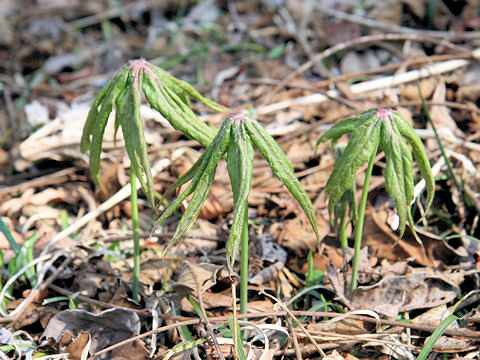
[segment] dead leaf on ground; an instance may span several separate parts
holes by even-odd
[[[67,331],[78,333],[84,332],[89,334],[92,340],[89,353],[92,354],[107,347],[118,343],[140,333],[140,321],[136,313],[127,309],[118,308],[103,311],[97,315],[81,310],[66,310],[62,311],[53,317],[48,324],[42,335],[43,339],[53,338],[59,343]],[[128,353],[131,359],[143,360],[148,353],[142,341],[137,341],[119,347],[115,356],[109,353],[98,356],[99,359],[107,360],[113,358],[118,359],[120,354]]]
[[[415,309],[420,309],[429,308],[447,303],[453,300],[460,294],[460,290],[459,286],[443,275],[430,275],[426,272],[422,271],[418,271],[409,275],[403,276],[392,276],[383,279],[375,285],[358,287],[351,293],[351,303],[356,308],[365,308],[375,311],[388,317],[393,318],[401,311],[409,311]]]
[[[181,272],[176,282],[172,286],[173,289],[178,292],[196,293],[201,294],[216,284],[219,278],[226,279],[228,275],[226,270],[223,266],[219,266],[207,263],[194,264],[188,261],[185,261]]]

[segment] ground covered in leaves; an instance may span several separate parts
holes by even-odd
[[[204,95],[238,113],[252,106],[254,114],[285,151],[315,207],[322,243],[318,243],[303,212],[260,156],[256,158],[248,211],[250,226],[249,304],[247,316],[237,315],[245,329],[245,351],[251,359],[296,358],[354,359],[358,358],[415,359],[433,331],[451,312],[458,318],[437,341],[430,356],[448,358],[478,358],[480,338],[479,246],[480,174],[480,64],[480,4],[477,0],[297,1],[291,0],[205,1],[150,1],[4,0],[0,4],[0,198],[2,271],[0,349],[0,358],[68,358],[131,359],[182,357],[200,359],[233,358],[236,354],[229,328],[229,317],[237,308],[238,277],[226,269],[225,245],[231,224],[233,200],[225,163],[220,162],[215,181],[197,222],[168,254],[164,253],[180,217],[180,211],[158,228],[152,227],[165,205],[152,211],[144,197],[140,198],[141,256],[141,300],[137,303],[131,299],[132,251],[129,193],[129,165],[120,133],[115,139],[113,126],[107,128],[101,167],[101,189],[90,178],[87,155],[80,153],[79,142],[88,111],[96,94],[128,60],[143,57],[196,87]],[[422,247],[408,230],[400,242],[396,229],[397,215],[385,189],[383,152],[376,157],[370,188],[360,262],[359,287],[349,294],[352,248],[341,249],[336,229],[330,223],[324,189],[335,162],[334,152],[324,143],[315,151],[316,140],[336,121],[372,107],[394,107],[416,128],[425,145],[436,181],[436,193],[431,211],[423,217],[422,197],[412,206]],[[183,137],[146,104],[141,108],[156,188],[159,195],[197,160],[204,149],[196,141]],[[217,127],[225,114],[213,114],[196,102],[192,106],[203,121]],[[443,154],[422,108],[417,81],[445,150]],[[364,165],[356,177],[358,199],[362,190]],[[220,354],[210,339],[207,321],[219,344]],[[346,227],[348,238],[353,239],[351,226]]]

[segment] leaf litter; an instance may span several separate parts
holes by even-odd
[[[180,216],[179,212],[150,234],[156,218],[143,194],[140,203],[141,250],[140,303],[131,300],[132,248],[128,204],[120,199],[94,215],[72,232],[71,228],[128,184],[129,158],[122,152],[123,135],[107,127],[101,160],[100,180],[106,192],[99,194],[88,171],[88,158],[80,152],[81,130],[94,97],[124,63],[142,56],[191,84],[206,97],[239,111],[252,102],[259,118],[287,154],[315,209],[321,243],[316,242],[308,221],[285,187],[275,180],[260,157],[254,159],[253,189],[247,206],[251,224],[248,321],[257,326],[272,326],[262,330],[271,345],[266,353],[263,338],[252,334],[245,351],[253,358],[319,357],[309,335],[329,358],[347,359],[376,357],[415,358],[427,339],[452,310],[458,318],[432,348],[448,358],[478,356],[480,296],[471,292],[479,288],[479,161],[477,65],[472,59],[477,44],[474,35],[480,30],[473,1],[454,11],[453,2],[445,0],[430,8],[407,0],[404,7],[367,2],[361,10],[346,2],[326,3],[258,0],[249,2],[204,2],[178,1],[154,4],[142,1],[75,5],[58,1],[42,2],[20,12],[15,1],[6,1],[0,19],[3,30],[0,53],[1,82],[0,119],[0,215],[8,230],[0,232],[3,285],[46,248],[53,261],[46,267],[35,263],[39,283],[30,282],[35,277],[19,276],[0,300],[5,315],[22,308],[19,317],[2,317],[0,356],[23,357],[63,354],[79,359],[93,356],[111,345],[112,349],[95,358],[161,358],[181,342],[192,357],[233,357],[232,347],[221,342],[228,338],[228,317],[237,306],[230,289],[239,277],[226,273],[225,246],[231,229],[233,200],[229,188],[227,168],[222,161],[198,221],[165,257],[165,253]],[[440,163],[439,145],[427,122],[414,80],[403,83],[402,76],[424,67],[421,58],[439,68],[419,82],[455,174],[473,201],[466,205],[444,164],[436,171],[436,193],[429,213],[422,220],[424,202],[414,202],[415,230],[423,245],[418,244],[408,226],[401,242],[395,224],[397,214],[382,177],[389,159],[376,157],[367,208],[358,288],[348,297],[351,267],[329,222],[325,188],[334,164],[334,154],[323,144],[314,156],[315,143],[334,123],[373,107],[396,107],[415,129],[426,146],[430,164]],[[180,154],[203,152],[199,144],[179,135],[160,115],[142,104],[141,114],[150,163],[162,164],[153,176],[155,190],[162,193],[197,160]],[[8,234],[21,246],[32,243],[31,253],[15,269]],[[210,125],[219,127],[224,115],[209,115],[204,106],[193,102],[193,109]],[[287,304],[296,295],[289,313],[259,290],[269,293]],[[344,312],[354,314],[328,326],[328,335],[320,325]],[[384,328],[377,330],[374,319],[353,311],[374,311]],[[309,336],[295,325],[292,314],[304,324]],[[374,87],[371,82],[389,78],[388,86]],[[58,243],[48,245],[62,231],[69,232]],[[356,175],[357,199],[364,179]],[[441,69],[450,61],[458,61],[458,68]],[[15,24],[25,24],[21,31],[11,32]],[[352,226],[346,226],[347,238],[352,239]],[[313,60],[325,55],[321,67]],[[289,335],[275,330],[275,325],[287,331]],[[311,14],[303,16],[308,4]],[[366,41],[374,34],[376,43]],[[218,348],[210,339],[219,339]],[[344,135],[337,143],[347,143]]]

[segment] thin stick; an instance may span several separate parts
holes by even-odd
[[[374,42],[383,41],[403,41],[408,40],[422,42],[429,42],[438,44],[442,44],[449,47],[456,47],[444,40],[434,39],[433,38],[409,34],[376,34],[353,39],[333,46],[329,48],[317,55],[312,59],[305,63],[285,78],[267,97],[264,101],[263,104],[269,103],[270,101],[276,93],[298,75],[309,69],[310,67],[328,57],[338,52],[352,47]],[[332,96],[338,96],[337,94]]]
[[[336,10],[330,7],[322,6],[321,9],[317,7],[321,12],[339,19],[362,25],[373,28],[379,29],[390,32],[395,32],[414,35],[424,37],[428,37],[451,40],[471,40],[480,38],[480,31],[469,31],[463,32],[447,31],[425,30],[415,29],[382,22],[351,14]]]
[[[184,318],[185,320],[177,323],[164,326],[135,336],[101,350],[92,355],[91,359],[108,352],[114,349],[142,338],[150,336],[155,333],[163,332],[174,328],[201,323],[203,319],[192,319]],[[275,312],[266,312],[243,314],[239,314],[237,318],[245,318],[282,317],[290,316],[293,314],[298,316],[319,317],[331,317],[346,316],[344,314],[329,312],[295,311],[279,311]],[[419,331],[433,333],[437,327],[420,324],[407,323],[398,321],[381,319],[380,321],[382,325],[398,326],[405,328],[410,328]],[[467,329],[447,329],[443,334],[451,336],[461,336],[476,339],[480,339],[480,332]],[[354,315],[349,318],[376,324],[377,319],[359,315]],[[227,322],[230,315],[214,317],[208,319],[212,322]]]
[[[326,355],[304,326],[283,302],[271,295],[267,293],[262,289],[261,288],[260,293],[272,299],[280,305],[302,330],[306,336],[310,341],[317,349],[318,353],[319,352],[324,358]]]
[[[354,84],[349,87],[349,91],[355,95],[377,90],[394,87],[398,85],[434,75],[451,71],[468,65],[471,61],[464,59],[456,59],[427,65],[418,70],[414,70],[397,75],[388,76],[377,79]],[[315,105],[326,102],[330,98],[321,94],[312,94],[290,100],[287,100],[268,105],[262,106],[257,109],[257,114],[264,115],[281,110],[296,105]],[[327,92],[330,97],[339,97],[340,91],[332,89]],[[480,48],[474,51],[474,56],[480,56]]]

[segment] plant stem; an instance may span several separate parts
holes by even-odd
[[[245,210],[245,218],[242,231],[241,246],[241,259],[240,282],[240,314],[247,314],[248,292],[248,280],[249,270],[248,266],[249,260],[248,256],[249,244],[248,221],[248,209]]]
[[[358,266],[362,240],[365,212],[368,194],[368,190],[371,176],[376,155],[378,147],[378,144],[376,149],[373,151],[369,161],[365,176],[362,192],[361,200],[359,205],[357,222],[355,228],[354,253],[352,264],[352,275],[350,287],[350,295],[357,286]]]
[[[134,246],[134,263],[132,281],[132,297],[134,301],[139,302],[139,288],[140,266],[140,250],[139,227],[138,202],[137,188],[136,185],[136,174],[134,169],[130,167],[131,200],[131,213],[132,227]]]

